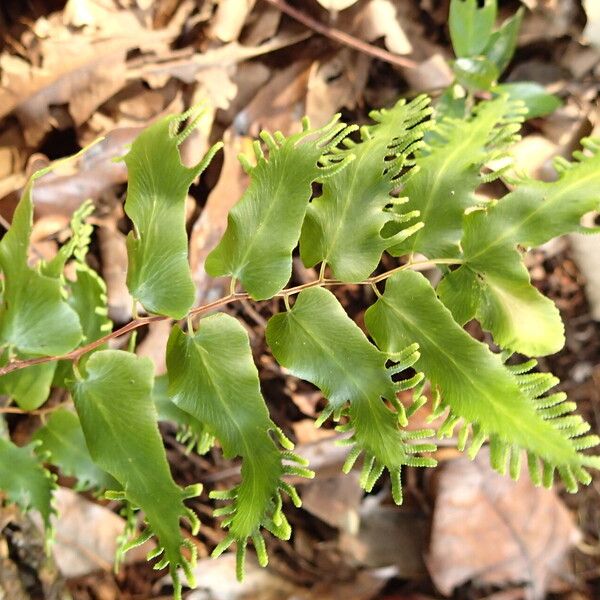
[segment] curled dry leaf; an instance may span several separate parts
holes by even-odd
[[[483,450],[473,462],[464,457],[448,462],[439,473],[432,527],[428,566],[430,574],[437,588],[444,594],[450,595],[456,587],[470,580],[477,585],[505,585],[511,583],[526,583],[530,587],[532,597],[543,598],[553,578],[561,573],[564,560],[571,547],[579,539],[579,533],[567,509],[552,490],[534,487],[528,478],[523,475],[517,483],[496,473],[489,467],[489,453]]]

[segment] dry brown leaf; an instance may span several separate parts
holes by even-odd
[[[114,130],[69,165],[74,169],[72,173],[68,175],[52,172],[38,180],[34,188],[33,196],[37,215],[41,216],[58,214],[70,215],[87,199],[97,200],[109,189],[114,185],[125,182],[127,177],[126,165],[122,161],[117,162],[113,159],[125,155],[127,147],[139,133],[142,128],[128,128]]]
[[[0,118],[14,111],[22,124],[27,142],[35,146],[53,125],[50,107],[58,105],[68,105],[70,115],[77,126],[86,121],[100,105],[122,88],[127,80],[126,54],[133,49],[151,53],[154,59],[168,51],[169,43],[179,32],[172,28],[156,31],[145,29],[130,10],[115,10],[111,2],[105,7],[98,1],[90,1],[84,7],[96,7],[102,11],[103,19],[98,19],[97,28],[86,28],[74,32],[60,21],[60,15],[39,19],[24,37],[23,46],[28,53],[29,62],[4,51],[0,56],[1,83],[0,94]]]
[[[371,60],[367,55],[357,53],[347,48],[343,48],[332,58],[323,62],[315,62],[311,68],[308,83],[308,91],[306,99],[306,113],[314,124],[326,123],[331,116],[339,111],[343,107],[354,109],[362,99],[364,88],[367,82]]]
[[[58,513],[56,521],[56,541],[52,548],[57,565],[65,577],[77,577],[99,569],[111,571],[117,547],[117,537],[123,533],[125,521],[110,510],[96,503],[91,502],[70,489],[59,487],[53,495]],[[155,545],[151,541],[125,555],[125,562],[132,562],[143,560],[147,552]]]
[[[454,76],[447,60],[441,54],[436,53],[413,69],[405,69],[404,76],[409,83],[412,89],[416,91],[426,91],[447,88],[454,80]]]
[[[254,10],[246,21],[243,42],[247,46],[258,46],[274,36],[278,30],[282,15],[281,11],[275,6],[262,1]]]
[[[118,323],[124,323],[132,318],[132,299],[126,284],[126,277],[128,262],[125,236],[113,225],[107,224],[108,226],[98,228],[97,232],[102,263],[102,274],[107,286],[108,308],[109,318]]]
[[[352,535],[358,533],[359,523],[359,510],[364,493],[360,486],[358,473],[354,471],[347,475],[339,473],[332,477],[318,477],[302,486],[301,493],[303,509],[307,511],[332,527],[345,531]]]
[[[555,179],[556,174],[552,166],[552,158],[558,154],[559,147],[544,136],[533,134],[523,138],[512,147],[511,152],[514,163],[519,172],[524,172],[531,177],[548,181]]]
[[[586,296],[590,305],[590,310],[592,318],[597,321],[600,321],[600,270],[598,267],[598,260],[600,256],[600,234],[587,234],[573,233],[568,236],[573,254],[573,258],[585,280],[585,286]],[[582,224],[589,227],[595,227],[594,214],[590,214],[584,217]]]
[[[342,532],[340,539],[340,546],[343,552],[356,564],[373,568],[392,566],[396,567],[396,575],[405,578],[422,577],[426,572],[423,557],[428,527],[427,518],[418,510],[382,505],[379,498],[372,496],[365,499],[359,512],[360,526],[356,533]]]
[[[224,142],[224,162],[218,182],[209,195],[206,205],[192,229],[190,243],[190,261],[193,277],[197,287],[198,302],[210,299],[212,294],[222,291],[223,280],[217,284],[205,273],[204,264],[207,256],[219,241],[227,225],[227,216],[230,209],[239,199],[244,191],[247,178],[236,156],[241,152],[250,150],[250,139],[237,137],[230,131],[226,131],[223,138]]]
[[[370,42],[380,38],[384,38],[384,42],[387,49],[397,54],[408,54],[413,50],[412,45],[400,23],[396,7],[391,0],[371,0],[361,11],[358,15],[355,21],[354,34],[363,39]]]
[[[258,135],[259,131],[264,128],[271,131],[280,130],[286,135],[293,131],[297,131],[299,127],[299,120],[305,113],[305,102],[307,91],[307,86],[311,65],[308,60],[297,60],[284,69],[274,72],[267,84],[260,88],[252,100],[236,117],[234,123],[237,131],[254,136]]]
[[[447,463],[439,470],[428,562],[429,572],[436,586],[443,594],[450,595],[456,587],[470,580],[477,585],[505,585],[509,583],[527,583],[531,588],[533,598],[543,598],[552,578],[562,571],[564,559],[572,545],[578,540],[579,534],[567,509],[552,490],[534,487],[525,473],[517,483],[496,473],[489,468],[489,453],[484,449],[473,463],[464,457]]]
[[[255,0],[220,0],[215,14],[211,20],[211,33],[213,37],[225,42],[231,42],[237,40],[239,37],[248,15],[253,7]]]
[[[579,33],[576,21],[578,13],[578,3],[574,0],[546,0],[538,2],[531,12],[526,13],[519,35],[519,44],[523,45],[546,40],[552,40],[569,34],[578,35]],[[598,0],[590,0],[594,3]]]
[[[583,4],[587,19],[587,23],[582,35],[585,41],[594,45],[600,47],[600,2],[597,0],[583,0]]]
[[[302,419],[292,423],[292,428],[294,432],[296,443],[301,444],[311,443],[331,437],[335,435],[335,431],[331,429],[317,428],[313,419]]]
[[[269,600],[284,600],[294,598],[309,600],[303,594],[304,590],[270,570],[259,567],[255,558],[249,553],[245,566],[245,574],[243,582],[238,582],[232,575],[235,571],[235,553],[226,553],[214,559],[207,559],[199,560],[194,570],[197,580],[202,583],[199,588],[186,595],[186,600],[248,600],[252,599]]]

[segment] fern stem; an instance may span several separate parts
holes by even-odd
[[[11,361],[0,368],[0,377],[14,371],[38,364],[61,360],[77,361],[82,356],[114,339],[136,330],[141,327],[155,322],[167,320],[172,317],[161,315],[151,315],[153,316],[140,317],[136,316],[131,322],[93,342],[60,356],[46,356],[22,360]],[[464,262],[460,259],[453,259],[441,258],[421,261],[410,261],[405,264],[375,276],[370,277],[365,280],[353,283],[357,285],[373,286],[378,283],[387,279],[396,273],[409,269],[422,269],[439,265],[459,265]],[[228,295],[190,310],[186,317],[190,319],[195,316],[213,311],[233,302],[252,299],[248,293],[231,291]],[[314,287],[330,287],[344,285],[348,285],[349,282],[332,279],[319,279],[286,289],[273,296],[277,298],[283,298],[285,303],[289,295],[295,295],[306,289]],[[236,280],[232,279],[231,290],[235,290]]]

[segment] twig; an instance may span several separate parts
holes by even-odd
[[[410,59],[402,57],[375,46],[362,41],[338,29],[326,25],[316,20],[288,4],[283,0],[264,0],[276,7],[282,12],[316,32],[337,42],[343,45],[351,47],[363,53],[402,68],[416,68],[418,63]]]
[[[129,323],[97,340],[61,356],[46,356],[30,359],[13,361],[0,368],[0,376],[31,366],[48,362],[60,360],[77,361],[80,357],[114,339],[122,336],[141,327],[151,323],[170,319],[170,317],[161,315],[155,315],[136,318]],[[434,259],[407,263],[384,273],[359,282],[353,282],[357,285],[366,285],[370,286],[386,279],[398,272],[413,268],[421,269],[439,264],[456,265],[463,263],[458,259]],[[191,317],[220,308],[230,303],[245,300],[252,300],[248,293],[233,292],[224,297],[193,309],[186,316]],[[315,287],[347,285],[348,282],[332,279],[318,279],[310,282],[283,290],[274,296],[285,299],[306,289]]]

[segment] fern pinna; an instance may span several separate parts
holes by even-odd
[[[287,371],[316,385],[328,401],[316,424],[335,421],[349,449],[345,472],[360,462],[362,487],[368,492],[381,477],[389,477],[394,502],[402,502],[402,469],[435,466],[436,438],[456,435],[456,445],[473,457],[487,442],[493,468],[518,478],[525,458],[533,483],[551,486],[556,471],[570,492],[591,479],[587,469],[600,467],[600,458],[586,452],[599,442],[562,392],[552,391],[558,382],[551,374],[537,372],[534,356],[557,352],[565,342],[558,309],[532,285],[523,261],[524,249],[580,228],[582,214],[600,207],[600,141],[584,140],[573,162],[557,161],[558,180],[548,184],[510,172],[511,193],[485,203],[475,194],[482,183],[509,175],[506,170],[490,171],[490,164],[505,164],[526,109],[505,95],[479,104],[462,120],[431,108],[425,96],[371,114],[374,122],[357,128],[339,122],[339,116],[318,130],[304,120],[299,134],[263,133],[254,146],[254,159],[241,157],[251,183],[230,214],[227,231],[206,262],[210,275],[232,277],[228,296],[194,308],[182,207],[189,187],[220,147],[216,145],[197,167],[183,167],[177,148],[202,116],[201,108],[156,122],[135,141],[125,159],[130,175],[125,209],[135,227],[129,237],[129,290],[141,308],[149,313],[114,331],[107,317],[105,284],[84,260],[91,236],[88,204],[72,218],[72,237],[52,262],[30,265],[28,251],[33,214],[31,179],[0,246],[2,274],[0,391],[27,412],[43,405],[52,387],[66,387],[74,402],[58,406],[26,447],[17,447],[7,436],[0,441],[2,464],[20,464],[19,470],[0,468],[0,485],[6,500],[40,512],[49,531],[55,482],[44,466],[45,462],[78,479],[78,487],[121,501],[128,516],[139,509],[146,519],[140,533],[131,517],[123,537],[122,550],[154,537],[156,568],[169,567],[177,598],[182,590],[180,571],[192,582],[195,547],[190,538],[200,527],[193,505],[201,486],[180,487],[172,478],[157,422],[170,419],[190,451],[204,452],[217,444],[227,458],[241,459],[241,480],[229,490],[209,490],[225,531],[215,555],[235,544],[240,578],[247,545],[251,540],[263,565],[267,562],[264,530],[287,540],[292,531],[283,511],[285,497],[300,505],[300,496],[287,477],[310,478],[313,473],[269,415],[246,329],[234,316],[210,312],[240,300],[277,300],[282,310],[268,321],[265,338],[275,359]],[[151,361],[135,356],[133,339],[128,351],[107,349],[108,341],[155,320],[188,318],[173,326],[166,354],[167,375],[155,378]],[[333,292],[343,283],[363,284],[372,290],[373,305],[366,310],[364,331],[348,316]],[[439,430],[407,428],[412,413],[430,401],[433,418],[445,417]],[[295,247],[307,267],[318,266],[314,280],[288,288]],[[494,349],[470,336],[462,326],[474,318],[493,336]],[[442,269],[438,287],[413,268],[420,266]],[[402,259],[388,272],[379,268],[383,252]]]

